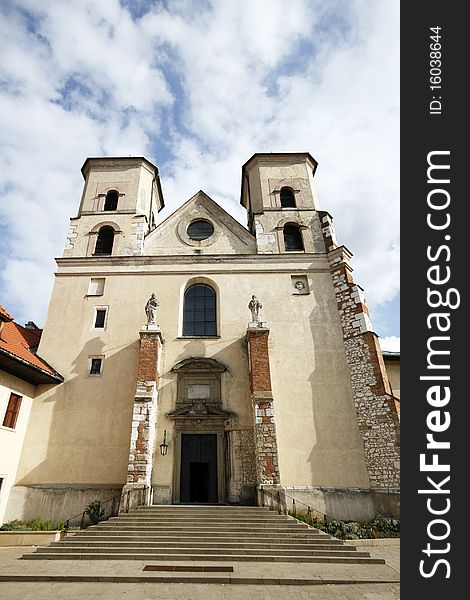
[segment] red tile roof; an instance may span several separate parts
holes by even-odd
[[[34,367],[54,377],[61,377],[58,373],[37,356],[33,352],[39,343],[43,329],[31,329],[23,327],[13,321],[13,317],[0,305],[0,314],[4,322],[0,334],[0,350],[7,353],[15,358],[25,362]],[[9,320],[2,315],[7,315]]]
[[[0,320],[3,321],[12,321],[14,320],[12,316],[0,305]]]

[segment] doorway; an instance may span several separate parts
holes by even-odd
[[[218,499],[217,474],[217,434],[182,434],[181,441],[181,463],[180,486],[180,502],[185,503],[217,503]]]

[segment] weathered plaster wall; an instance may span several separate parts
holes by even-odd
[[[34,386],[4,371],[0,371],[0,477],[2,481],[0,491],[0,524],[2,523],[9,493],[15,481],[19,461],[35,391]],[[17,419],[16,425],[14,429],[2,426],[9,399],[12,392],[23,397]]]

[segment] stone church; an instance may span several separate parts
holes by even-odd
[[[353,280],[349,249],[337,242],[330,213],[319,209],[314,183],[317,161],[308,153],[254,154],[242,167],[240,201],[247,213],[247,229],[201,190],[161,223],[157,217],[165,202],[157,167],[144,157],[88,158],[82,167],[84,187],[77,215],[72,218],[63,257],[58,259],[55,283],[37,355],[57,373],[57,380],[36,385],[13,486],[9,493],[4,519],[41,517],[64,520],[82,511],[88,502],[122,496],[122,503],[137,489],[145,504],[257,504],[262,488],[267,494],[279,492],[288,504],[293,498],[335,518],[366,519],[376,514],[399,515],[399,411],[361,288]]]

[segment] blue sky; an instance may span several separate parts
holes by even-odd
[[[399,348],[399,24],[398,3],[381,0],[226,0],[219,2],[180,0],[149,2],[141,0],[41,0],[3,1],[0,6],[1,65],[0,70],[0,215],[1,253],[0,302],[21,322],[32,320],[43,325],[53,281],[54,257],[62,255],[70,217],[76,214],[83,183],[79,169],[87,156],[145,155],[159,166],[167,208],[159,215],[162,220],[201,188],[246,226],[246,217],[239,203],[241,165],[255,152],[309,152],[320,162],[315,179],[321,208],[333,214],[338,239],[354,253],[355,281],[364,287],[375,329],[389,349]]]

